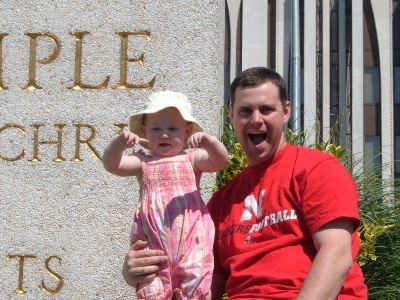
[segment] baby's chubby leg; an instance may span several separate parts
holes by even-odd
[[[156,277],[153,281],[144,283],[143,284],[139,284],[136,289],[136,295],[138,300],[147,300],[151,299],[158,300],[168,300],[172,299],[173,296],[172,291],[172,285],[170,284],[164,284],[160,277]]]

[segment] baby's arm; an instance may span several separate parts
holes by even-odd
[[[202,172],[215,172],[224,168],[228,160],[228,153],[225,147],[218,139],[203,132],[199,132],[194,134],[188,139],[188,143],[191,148],[204,148],[193,152],[193,165],[197,168]]]
[[[111,173],[116,175],[123,176],[136,176],[140,174],[141,168],[141,161],[137,156],[133,155],[126,156],[122,153],[128,148],[132,148],[136,144],[146,141],[131,132],[123,131],[118,135],[114,136],[106,148],[103,155],[103,164],[106,170]]]

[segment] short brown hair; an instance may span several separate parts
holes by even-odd
[[[235,100],[234,98],[236,89],[240,87],[256,87],[268,82],[275,84],[278,87],[282,104],[284,105],[288,98],[286,88],[286,83],[284,79],[276,72],[270,69],[263,67],[254,67],[243,71],[234,79],[230,86],[230,105],[233,106]]]

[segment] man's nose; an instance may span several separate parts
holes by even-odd
[[[262,123],[262,117],[261,113],[257,110],[255,111],[254,111],[251,118],[251,122],[255,124],[259,124]]]

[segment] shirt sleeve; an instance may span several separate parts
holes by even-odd
[[[359,196],[355,182],[351,176],[345,168],[336,158],[332,157],[333,158],[324,160],[316,165],[309,173],[305,180],[304,188],[301,199],[301,206],[305,220],[311,234],[312,235],[325,224],[336,219],[343,217],[354,219],[354,231],[358,228],[360,221],[358,206]]]

